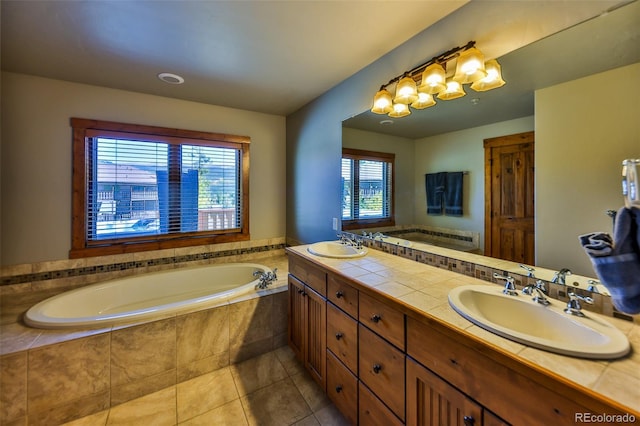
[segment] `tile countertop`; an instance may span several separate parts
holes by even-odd
[[[620,329],[628,338],[632,347],[631,353],[621,359],[609,361],[581,359],[552,353],[526,346],[491,333],[473,324],[454,311],[448,303],[448,292],[454,287],[471,284],[488,285],[488,282],[379,251],[370,249],[366,257],[351,259],[339,259],[314,256],[307,251],[307,245],[286,248],[287,250],[376,291],[399,301],[413,310],[442,322],[453,328],[480,339],[497,350],[534,367],[560,377],[630,408],[635,414],[640,413],[640,326],[632,322],[593,313],[587,314],[599,317]]]

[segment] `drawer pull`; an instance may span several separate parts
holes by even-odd
[[[339,332],[335,334],[336,339],[339,340],[343,337],[343,333],[342,333]]]
[[[379,374],[380,370],[381,372],[382,366],[379,364],[374,364],[373,367],[373,371],[375,374]]]
[[[342,295],[344,295],[342,291],[337,291],[336,294],[336,298],[340,298],[344,296]]]
[[[475,423],[475,419],[471,416],[464,416],[463,418],[463,422],[464,426],[473,426]]]
[[[335,389],[337,393],[340,393],[341,392],[343,388],[342,385],[337,385]]]
[[[374,323],[378,323],[382,318],[381,315],[377,314],[373,314],[375,315],[372,315],[371,319]]]

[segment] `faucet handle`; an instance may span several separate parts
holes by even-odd
[[[567,307],[565,308],[564,312],[571,315],[582,317],[586,316],[581,310],[582,308],[581,301],[589,304],[593,304],[593,298],[586,296],[582,296],[577,294],[573,292],[568,292],[569,300],[567,303]]]
[[[494,278],[499,279],[505,280],[505,284],[503,292],[504,294],[512,296],[517,296],[518,294],[516,290],[515,283],[515,279],[512,277],[507,275],[503,276],[498,274],[499,273],[494,273],[493,276]]]
[[[527,276],[531,278],[535,278],[534,273],[535,269],[526,265],[522,264],[519,264],[520,267],[527,271]]]

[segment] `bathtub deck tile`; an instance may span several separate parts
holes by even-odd
[[[192,362],[178,365],[177,376],[177,382],[180,383],[194,378],[198,376],[212,372],[230,365],[229,351],[227,351],[220,353]]]
[[[149,377],[142,378],[126,383],[120,385],[112,386],[111,391],[111,406],[118,405],[141,397],[146,395],[151,394],[176,384],[176,369],[171,369]]]
[[[25,417],[27,413],[27,352],[18,353],[0,357],[0,424],[7,424]]]

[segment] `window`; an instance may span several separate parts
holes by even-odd
[[[71,258],[245,240],[249,239],[249,214],[248,210],[249,188],[249,137],[237,136],[73,118],[73,206]]]
[[[395,224],[393,212],[393,171],[395,154],[365,151],[344,148],[342,156],[342,217],[343,229],[351,229],[370,226],[390,226]]]

